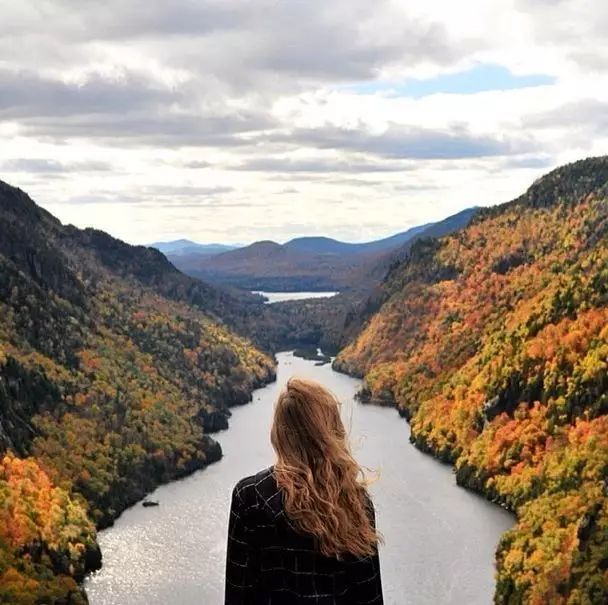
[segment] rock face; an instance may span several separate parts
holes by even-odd
[[[206,433],[214,433],[228,428],[228,419],[231,415],[229,410],[215,410],[211,411],[201,410],[199,415],[204,429]]]
[[[500,396],[496,395],[490,399],[485,402],[483,406],[483,413],[487,421],[490,421],[503,411],[506,411],[501,404]]]
[[[4,451],[8,449],[16,449],[7,431],[4,427],[2,422],[0,419],[0,451]]]

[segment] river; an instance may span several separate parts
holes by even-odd
[[[493,556],[500,534],[513,524],[514,518],[504,510],[457,486],[450,468],[415,449],[408,441],[409,427],[395,410],[356,403],[353,398],[360,381],[333,371],[329,365],[320,366],[287,353],[279,353],[277,382],[255,391],[252,403],[234,409],[229,429],[216,435],[224,451],[222,460],[184,479],[158,488],[149,498],[160,502],[159,507],[147,508],[137,505],[124,512],[112,527],[100,532],[99,539],[103,553],[103,568],[85,581],[91,605],[221,605],[223,601],[223,579],[226,535],[231,489],[238,479],[272,464],[273,456],[268,437],[273,405],[279,391],[289,376],[296,374],[319,380],[333,391],[343,403],[345,421],[350,428],[354,452],[360,463],[380,471],[380,479],[371,489],[375,503],[378,527],[386,539],[380,554],[386,604],[399,605],[490,605],[493,593]]]

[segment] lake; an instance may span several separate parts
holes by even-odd
[[[273,463],[273,453],[268,439],[274,401],[285,382],[293,374],[314,378],[328,387],[342,400],[346,424],[350,426],[354,452],[360,463],[380,471],[380,479],[371,489],[376,508],[377,523],[386,540],[380,551],[385,603],[397,605],[490,605],[493,593],[493,557],[500,534],[514,524],[514,518],[504,510],[457,486],[451,469],[415,449],[408,441],[409,427],[394,409],[361,404],[353,400],[360,381],[333,371],[329,365],[320,366],[287,353],[279,353],[277,382],[255,391],[253,403],[234,409],[229,429],[215,436],[222,445],[224,456],[222,460],[187,478],[158,488],[150,497],[161,504],[156,508],[144,508],[139,504],[124,512],[114,525],[98,534],[104,558],[103,568],[85,581],[91,605],[222,605],[223,598],[225,545],[231,492],[236,481]]]
[[[266,304],[295,300],[301,300],[311,298],[330,298],[338,294],[340,292],[327,291],[329,292],[280,292],[258,291],[251,291],[255,294],[259,294],[267,298]]]

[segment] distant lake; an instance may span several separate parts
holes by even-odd
[[[331,365],[319,366],[284,352],[278,354],[278,373],[276,382],[254,392],[253,403],[234,409],[228,430],[215,435],[222,445],[224,456],[220,461],[184,479],[158,488],[149,498],[161,504],[155,508],[144,508],[139,504],[124,512],[114,526],[99,533],[103,556],[103,568],[85,582],[91,605],[219,605],[223,603],[225,551],[231,490],[238,479],[272,464],[275,459],[268,439],[274,404],[287,379],[294,374],[316,379],[331,389],[343,403],[343,414],[351,435],[354,453],[362,465],[380,470],[380,480],[370,488],[375,502],[378,525],[385,538],[380,554],[386,605],[490,605],[494,591],[493,564],[494,554],[500,534],[513,525],[514,517],[499,507],[457,486],[451,469],[422,453],[409,443],[409,426],[394,409],[361,404],[354,399],[361,381],[332,371]]]
[[[252,293],[261,295],[268,299],[265,304],[294,300],[301,300],[311,298],[329,298],[338,294],[340,292],[279,292],[257,291],[252,291]]]

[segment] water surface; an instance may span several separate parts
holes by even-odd
[[[450,468],[419,452],[408,441],[409,427],[394,410],[355,403],[353,398],[360,381],[331,371],[330,365],[320,366],[283,352],[279,356],[278,381],[255,392],[253,403],[233,410],[230,429],[217,435],[225,454],[221,461],[183,480],[158,488],[150,497],[161,502],[159,507],[146,509],[139,504],[124,512],[113,527],[99,533],[104,560],[103,569],[85,582],[91,605],[222,605],[225,546],[231,489],[237,480],[273,463],[273,456],[268,437],[273,405],[279,390],[290,375],[296,374],[318,379],[336,393],[344,404],[344,417],[351,425],[354,452],[360,463],[380,470],[382,478],[372,487],[378,526],[386,541],[380,553],[386,604],[399,605],[490,605],[493,593],[493,556],[500,534],[513,524],[513,517],[500,508],[457,486]]]
[[[265,304],[295,300],[302,300],[312,298],[330,298],[338,294],[338,292],[329,291],[325,292],[281,292],[259,291],[252,291],[252,293],[261,295],[268,299]]]

